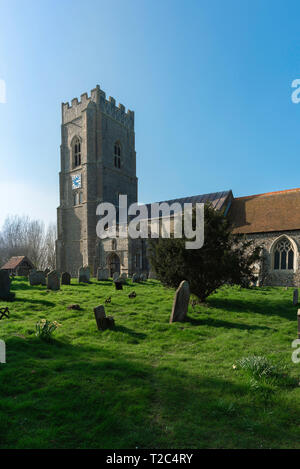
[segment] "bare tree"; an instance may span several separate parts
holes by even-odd
[[[46,268],[55,269],[56,263],[56,254],[55,247],[56,239],[57,235],[56,224],[52,223],[50,223],[47,229],[44,240],[44,248],[43,257],[44,267]]]
[[[27,216],[9,216],[6,219],[0,232],[0,259],[1,265],[13,256],[19,256],[23,255],[28,257],[37,268],[44,268],[46,267],[55,268],[55,247],[56,229],[54,224],[50,224],[46,232],[45,227],[43,222],[38,220],[32,220]]]

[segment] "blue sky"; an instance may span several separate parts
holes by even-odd
[[[237,196],[300,187],[300,106],[291,102],[291,82],[300,76],[300,3],[295,1],[201,0],[96,0],[0,0],[0,78],[6,82],[6,104],[0,104],[0,149],[1,171],[0,197],[1,203],[0,226],[7,214],[26,214],[46,221],[55,221],[58,202],[58,186],[61,103],[89,91],[98,83],[106,93],[136,112],[136,143],[139,184],[139,201],[148,202],[229,189]]]

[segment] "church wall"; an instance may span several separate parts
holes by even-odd
[[[260,246],[263,250],[263,259],[262,263],[259,267],[258,271],[259,285],[272,286],[291,286],[300,287],[300,260],[299,256],[300,242],[300,230],[294,230],[292,231],[278,232],[262,233],[248,234],[246,238],[254,241],[254,246]],[[273,266],[273,262],[271,249],[274,242],[283,235],[285,235],[294,242],[295,269],[293,271],[285,270],[287,271],[274,270]]]

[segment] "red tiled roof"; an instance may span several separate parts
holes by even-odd
[[[7,263],[1,267],[1,269],[6,270],[16,269],[22,262],[25,258],[26,260],[26,256],[14,256],[16,257],[11,257]]]
[[[233,233],[254,233],[293,230],[300,230],[300,188],[288,190],[266,193],[237,198],[233,200],[229,213],[229,218],[234,228]]]

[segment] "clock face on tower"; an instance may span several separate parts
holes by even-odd
[[[81,188],[81,174],[76,174],[78,175],[73,175],[72,178],[72,190]]]

